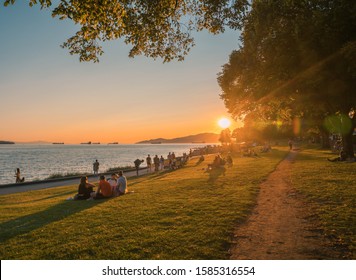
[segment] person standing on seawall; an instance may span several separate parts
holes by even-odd
[[[23,176],[21,179],[21,173],[19,168],[18,167],[15,171],[16,183],[19,183],[24,182],[25,178]]]
[[[97,159],[96,159],[94,163],[93,164],[93,172],[94,174],[98,174],[99,170],[99,166],[100,164]]]
[[[147,167],[147,172],[151,172],[152,161],[152,157],[151,159],[150,155],[149,153],[146,159]]]

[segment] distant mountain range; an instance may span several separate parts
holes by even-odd
[[[157,144],[178,143],[218,143],[220,135],[219,134],[211,133],[199,133],[201,134],[187,136],[176,138],[171,139],[159,138],[141,141],[134,144]]]
[[[0,144],[15,144],[15,143],[10,141],[6,141],[0,140]]]

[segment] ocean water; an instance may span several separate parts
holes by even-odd
[[[21,173],[21,177],[25,177],[25,181],[31,181],[40,179],[44,179],[53,174],[82,173],[92,173],[93,167],[93,162],[97,159],[100,164],[99,173],[113,167],[134,166],[133,162],[136,158],[145,159],[149,153],[152,157],[156,155],[166,158],[169,152],[175,152],[176,156],[181,156],[184,152],[189,153],[190,149],[206,146],[208,144],[155,144],[107,145],[103,144],[99,145],[56,145],[50,144],[46,145],[22,144],[16,144],[12,145],[0,145],[0,184],[15,183],[15,169],[20,167]],[[145,161],[141,166],[146,166]]]

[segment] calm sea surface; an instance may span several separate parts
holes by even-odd
[[[169,152],[175,152],[176,156],[180,156],[185,152],[189,153],[190,148],[196,148],[205,146],[206,144],[145,144],[140,145],[136,144],[128,145],[108,145],[104,144],[98,145],[38,145],[16,144],[12,145],[0,145],[0,184],[15,183],[15,178],[14,176],[16,167],[21,169],[21,177],[24,176],[26,181],[31,181],[39,179],[43,179],[53,174],[63,174],[80,172],[83,173],[92,173],[93,162],[97,159],[100,164],[99,172],[105,171],[109,168],[121,166],[133,166],[133,162],[136,158],[145,159],[149,153],[152,157],[157,154],[166,158]],[[145,161],[141,166],[146,166]]]

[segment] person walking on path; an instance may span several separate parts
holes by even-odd
[[[134,162],[135,167],[136,171],[136,175],[139,176],[139,168],[142,162],[143,164],[144,160],[136,159]]]
[[[99,166],[100,164],[97,159],[96,159],[94,163],[93,164],[93,172],[94,174],[98,174],[99,170]]]
[[[290,140],[289,139],[288,144],[291,151],[293,147],[293,143],[292,140]]]

